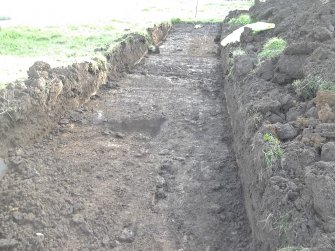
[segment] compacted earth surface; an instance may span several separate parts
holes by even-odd
[[[238,250],[252,250],[250,233],[238,171],[232,146],[232,131],[223,93],[223,74],[221,70],[219,47],[215,42],[221,31],[221,24],[207,24],[197,30],[190,24],[179,24],[172,29],[168,39],[160,47],[160,52],[147,57],[121,81],[107,83],[87,104],[63,117],[49,135],[39,142],[31,146],[14,148],[8,155],[9,170],[1,181],[0,208],[0,250],[144,250],[187,250],[191,251]]]

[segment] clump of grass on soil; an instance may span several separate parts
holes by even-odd
[[[246,54],[245,50],[241,49],[243,48],[238,48],[236,49],[232,52],[233,59],[234,58],[236,58],[238,56],[245,55]]]
[[[174,25],[177,24],[199,24],[216,23],[221,23],[222,21],[223,20],[215,18],[209,19],[203,19],[199,20],[187,19],[176,18],[172,18],[170,22]]]
[[[265,163],[268,167],[270,167],[282,156],[284,152],[280,145],[280,140],[272,135],[271,133],[266,133],[263,135],[263,139],[264,141],[269,143],[269,147],[267,150],[263,150],[264,155]]]
[[[273,58],[281,54],[284,50],[287,44],[288,43],[284,40],[280,38],[274,37],[267,41],[263,47],[263,48],[259,54],[259,57],[264,59]]]
[[[230,24],[239,25],[246,25],[252,23],[252,19],[251,19],[250,15],[246,14],[243,14],[239,15],[239,16],[235,18],[231,18],[228,23]]]
[[[295,80],[292,84],[294,88],[297,95],[301,98],[305,100],[309,100],[315,97],[317,92],[320,91],[335,91],[335,83],[333,82],[325,81],[322,77],[318,76],[316,76],[308,75],[305,79],[299,80]]]

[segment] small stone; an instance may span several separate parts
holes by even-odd
[[[156,179],[156,184],[157,184],[156,186],[157,188],[161,188],[166,187],[167,184],[165,179],[163,177],[159,176],[157,176]]]
[[[158,54],[160,53],[160,50],[158,46],[151,45],[148,49],[149,53]]]
[[[111,132],[107,130],[106,130],[102,132],[103,133],[101,134],[106,136],[111,134]]]
[[[15,167],[19,166],[22,162],[23,164],[23,159],[19,156],[15,157],[13,157],[9,158],[9,164]]]
[[[24,217],[22,213],[18,212],[14,212],[13,215],[14,220],[18,222],[23,220]]]
[[[173,174],[174,172],[173,173],[172,162],[170,161],[165,161],[165,163],[163,163],[160,167],[159,173],[160,175],[169,174]]]
[[[40,233],[36,233],[35,235],[41,238],[44,238],[44,234]]]
[[[112,89],[116,89],[120,87],[119,84],[116,83],[111,81],[108,81],[106,85],[107,88]]]
[[[134,241],[135,239],[135,235],[134,231],[128,228],[124,228],[122,232],[118,239],[121,242],[125,242],[130,243]]]
[[[24,216],[25,221],[29,222],[33,222],[35,219],[35,215],[32,213],[28,213],[28,214]]]
[[[125,135],[119,132],[118,132],[113,135],[117,138],[124,138],[125,136]]]
[[[291,107],[293,108],[290,108],[286,115],[286,120],[289,121],[293,121],[297,119],[301,114],[297,108],[295,107]]]
[[[28,179],[38,176],[40,176],[39,172],[34,168],[28,168],[25,172],[25,178]]]
[[[293,201],[300,195],[296,192],[294,192],[290,190],[287,195],[288,200]]]
[[[180,162],[185,161],[185,158],[184,157],[180,157],[176,156],[172,158],[173,160],[182,161]]]
[[[73,205],[73,212],[75,213],[79,211],[84,209],[84,204],[80,202],[76,203]]]
[[[103,245],[108,247],[110,243],[110,238],[108,236],[104,236],[106,237],[103,237],[102,242]]]
[[[0,158],[0,180],[6,172],[7,170],[7,166],[4,161],[4,160]]]
[[[156,199],[165,199],[167,196],[164,190],[164,188],[157,188],[156,193],[155,191],[155,195]]]
[[[80,224],[80,229],[81,229],[83,233],[88,234],[90,234],[88,235],[92,234],[92,232],[90,228],[86,222],[82,222],[84,223]]]
[[[297,136],[298,134],[297,130],[291,125],[287,123],[288,124],[277,124],[277,133],[279,138],[283,140],[291,139]]]
[[[134,157],[139,158],[143,157],[145,155],[146,154],[142,152],[138,152],[134,154]]]
[[[59,122],[60,125],[65,125],[70,123],[71,122],[67,119],[61,119]]]
[[[331,161],[335,161],[335,142],[328,142],[322,146],[321,156],[321,160],[324,161],[328,162]]]
[[[169,155],[170,154],[169,150],[165,149],[163,150],[157,154],[161,155]]]
[[[84,222],[84,220],[83,216],[79,214],[75,214],[72,218],[72,222],[76,224],[80,224]]]

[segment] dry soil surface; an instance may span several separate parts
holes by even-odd
[[[250,232],[243,203],[243,197],[233,150],[229,115],[225,107],[222,75],[218,47],[214,40],[220,32],[220,25],[207,25],[203,28],[194,29],[193,25],[183,24],[174,27],[167,41],[160,46],[160,53],[148,56],[132,73],[118,83],[111,83],[103,89],[84,107],[70,113],[60,121],[59,126],[47,137],[37,144],[14,151],[10,158],[9,173],[1,180],[0,209],[0,250],[6,250],[152,250],[187,250],[191,251],[238,250],[251,250]]]

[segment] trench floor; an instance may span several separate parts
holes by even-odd
[[[223,82],[218,47],[214,40],[220,33],[220,24],[206,24],[198,30],[190,24],[179,24],[172,29],[167,41],[160,45],[160,53],[150,55],[122,80],[107,88],[102,88],[86,106],[70,113],[60,121],[59,126],[41,142],[22,150],[20,169],[10,172],[1,184],[1,202],[0,239],[8,236],[17,241],[15,250],[109,250],[125,251],[130,250],[175,251],[250,250],[250,231],[244,207],[242,191],[232,145],[232,131],[223,93]]]

